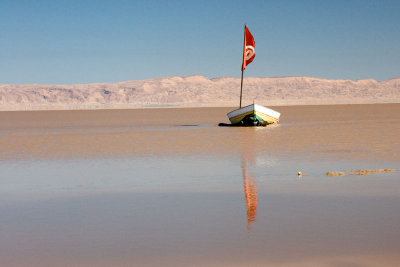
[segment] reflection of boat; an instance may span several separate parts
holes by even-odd
[[[243,74],[245,69],[247,65],[251,63],[255,57],[255,42],[253,36],[245,24],[244,33],[244,39],[243,50],[241,82],[240,99],[240,103],[239,108],[227,114],[229,119],[234,126],[265,126],[269,124],[276,123],[279,121],[280,113],[268,108],[259,105],[253,104],[242,108],[242,100],[243,78]],[[222,126],[226,126],[228,125],[220,124]]]
[[[243,126],[265,126],[269,124],[276,123],[279,121],[280,113],[271,109],[255,104],[251,104],[253,105],[246,106],[242,108],[229,112],[227,115],[232,124],[243,124]]]

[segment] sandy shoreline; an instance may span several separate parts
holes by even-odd
[[[210,108],[229,107],[233,109],[237,108],[237,101],[233,101],[220,104],[222,103],[186,104],[179,103],[163,104],[119,104],[115,105],[105,104],[66,105],[0,105],[0,112],[5,111],[64,111],[73,110],[77,111],[96,110],[113,110],[136,109],[156,109],[179,108]],[[353,99],[336,101],[331,99],[320,99],[318,102],[314,100],[306,100],[300,101],[296,100],[276,101],[271,101],[268,106],[270,107],[291,106],[315,106],[328,105],[326,106],[335,105],[361,105],[384,104],[399,104],[400,101],[395,99],[373,99],[369,100],[361,99]],[[258,103],[262,105],[266,106],[268,104]],[[245,103],[246,105],[251,103]]]

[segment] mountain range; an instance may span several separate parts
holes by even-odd
[[[37,110],[60,109],[92,109],[164,107],[199,107],[222,106],[239,106],[240,78],[224,77],[211,79],[200,75],[192,75],[183,77],[177,76],[119,82],[63,85],[17,84],[0,84],[0,110]],[[265,106],[292,105],[349,104],[374,103],[400,103],[400,77],[383,81],[377,81],[373,79],[365,79],[356,81],[343,79],[326,79],[311,77],[270,77],[260,78],[250,77],[243,80],[243,105],[250,104],[254,102]]]

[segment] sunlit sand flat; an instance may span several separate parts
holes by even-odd
[[[60,111],[0,112],[0,266],[173,266],[196,265],[219,266],[353,266],[393,266],[400,262],[400,156],[400,104],[378,104],[374,105],[348,105],[272,107],[282,114],[279,124],[271,127],[237,128],[216,126],[220,122],[227,122],[226,113],[233,108],[210,108]],[[328,176],[327,172],[342,172],[345,176]]]

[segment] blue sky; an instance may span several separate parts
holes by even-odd
[[[369,1],[365,0],[329,1],[175,1],[138,1],[116,0],[78,1],[48,0],[39,1],[0,0],[0,83],[25,83],[62,84],[125,81],[176,75],[182,76],[196,74],[204,75],[210,78],[226,76],[240,77],[241,55],[243,40],[243,26],[246,22],[256,41],[256,59],[246,68],[245,77],[298,76],[310,76],[333,79],[359,79],[370,78],[384,80],[400,76],[400,1]]]

